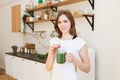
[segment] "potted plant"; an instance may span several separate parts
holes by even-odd
[[[16,45],[12,45],[11,47],[13,50],[13,52],[17,52],[18,46]]]
[[[24,14],[22,18],[23,23],[24,27],[23,30],[23,34],[27,33],[26,32],[26,21],[27,17],[31,17],[29,15],[25,14]]]

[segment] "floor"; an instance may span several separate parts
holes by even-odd
[[[5,70],[0,68],[0,80],[16,80],[14,79],[9,76],[5,74]]]
[[[3,75],[5,75],[5,70],[0,68],[0,76]]]

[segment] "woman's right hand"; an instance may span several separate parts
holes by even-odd
[[[54,44],[50,46],[49,47],[49,53],[52,53],[54,55],[57,53],[58,49],[59,47],[60,49],[60,44]]]
[[[53,69],[53,64],[55,55],[57,52],[58,48],[60,48],[60,44],[54,44],[49,46],[49,51],[48,56],[46,62],[46,69],[49,71]]]

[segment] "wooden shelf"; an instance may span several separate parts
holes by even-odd
[[[42,22],[51,21],[55,21],[55,19],[48,19],[44,20],[36,20],[28,22],[25,23],[33,23]],[[74,18],[78,18],[86,16],[91,17],[95,16],[93,15],[95,14],[77,14],[79,15],[74,15]]]
[[[67,0],[65,1],[54,4],[49,5],[41,7],[34,8],[34,9],[27,10],[24,12],[32,12],[44,9],[56,7],[67,5],[79,2],[86,1],[88,0]]]
[[[49,5],[48,5],[41,7],[34,8],[29,10],[25,10],[25,12],[29,13],[33,18],[34,16],[34,12],[37,11],[46,9],[50,8],[54,10],[52,11],[57,11],[57,7],[62,6],[68,5],[71,4],[80,2],[87,1],[89,2],[93,10],[94,10],[94,0],[67,0],[62,2],[61,2]],[[80,14],[78,15],[74,15],[74,19],[75,18],[85,17],[88,22],[92,28],[92,32],[94,29],[94,14]],[[55,23],[55,19],[49,19],[45,20],[36,20],[29,22],[25,22],[34,32],[34,23],[41,22],[50,21],[54,24]],[[93,18],[92,19],[92,20],[88,18],[89,17]],[[28,24],[32,24],[32,26],[30,25]]]
[[[95,15],[93,14],[83,14],[83,16],[93,17]]]
[[[28,22],[25,23],[33,23],[42,22],[51,21],[55,21],[55,19],[48,19],[44,20],[36,20]]]
[[[95,14],[77,14],[79,15],[74,15],[74,18],[78,18],[86,16],[91,17],[95,16],[93,15]]]

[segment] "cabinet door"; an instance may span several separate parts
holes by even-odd
[[[14,57],[6,54],[5,57],[5,62],[6,74],[7,74],[12,77],[13,77],[13,61]]]
[[[41,76],[39,72],[39,69],[37,67],[37,63],[33,61],[27,60],[25,62],[25,80],[41,80],[40,76],[41,78]]]
[[[40,76],[41,80],[50,80],[50,72],[47,71],[45,65],[46,64],[40,63],[39,62],[37,66],[40,74],[39,74],[41,77]]]
[[[6,71],[6,73],[11,76],[18,80],[50,80],[50,72],[47,71],[45,67],[45,64],[29,60],[13,56],[7,55],[5,57]]]
[[[13,65],[14,63],[13,70],[13,74],[15,79],[20,80],[26,80],[24,79],[25,77],[25,65],[24,67],[25,63],[24,64],[25,60],[23,58],[15,57],[14,58],[13,63],[14,61]]]
[[[26,62],[25,65],[25,80],[50,80],[50,73],[47,72],[45,68],[45,64],[43,64],[41,63],[28,60],[24,61]]]
[[[20,32],[21,30],[20,31],[21,27],[21,6],[19,5],[15,5],[17,6],[12,6],[12,10],[11,8],[12,12],[11,10],[12,14],[12,32]]]

